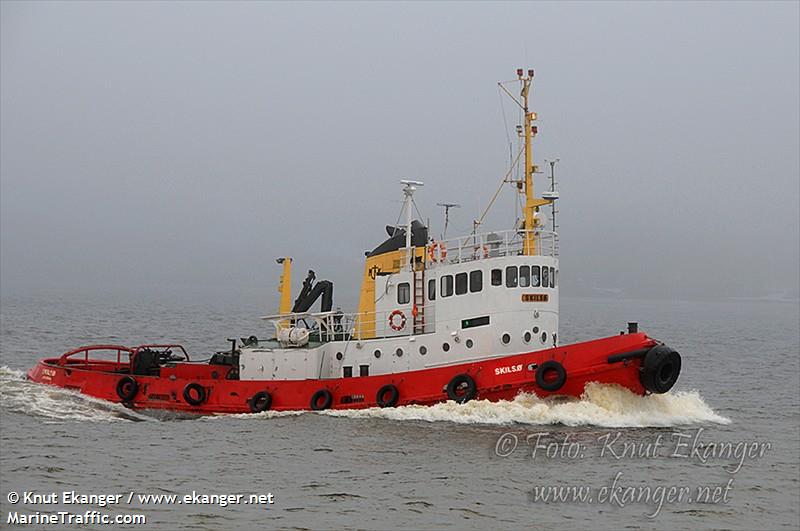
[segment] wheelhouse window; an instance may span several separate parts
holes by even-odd
[[[553,280],[555,285],[557,286],[558,284],[558,275],[559,271],[557,269],[554,271]]]
[[[530,287],[540,287],[540,266],[536,265],[537,266],[531,266],[531,280]]]
[[[482,271],[480,270],[470,271],[469,278],[469,289],[470,293],[474,293],[482,291]]]
[[[542,287],[549,287],[549,272],[548,268],[543,266],[541,269],[542,276],[541,283]]]
[[[507,266],[506,269],[506,287],[510,288],[514,288],[518,286],[518,271],[517,266]]]
[[[519,267],[519,287],[528,287],[530,284],[530,266],[524,265]]]
[[[463,272],[465,273],[460,273],[456,274],[455,279],[455,291],[456,295],[462,295],[467,293],[467,273]]]
[[[397,302],[402,305],[410,303],[410,283],[405,282],[398,284],[397,295]]]
[[[494,286],[498,286],[502,285],[502,270],[500,269],[492,269],[491,272],[491,285]]]
[[[449,297],[453,295],[453,275],[446,275],[441,277],[440,293],[442,297]]]
[[[359,368],[359,373],[361,377],[369,376],[369,365],[360,365]]]
[[[436,279],[430,279],[428,282],[428,300],[432,300],[431,301],[435,300],[436,296]]]
[[[555,288],[556,286],[555,272],[555,268],[550,266],[549,270],[550,280],[550,287]]]

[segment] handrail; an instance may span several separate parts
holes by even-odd
[[[454,264],[504,256],[517,256],[523,254],[525,236],[526,232],[532,232],[536,241],[537,256],[549,256],[554,258],[558,256],[558,234],[552,231],[538,230],[506,230],[475,234],[434,242],[428,245],[426,250],[429,256],[431,265],[442,264]]]
[[[58,361],[59,365],[63,366],[67,365],[68,358],[80,353],[84,353],[84,358],[83,362],[87,368],[89,365],[89,352],[99,350],[117,350],[117,368],[121,368],[121,352],[124,351],[130,354],[134,353],[134,349],[119,345],[91,345],[76,348],[61,355]]]
[[[392,309],[384,311],[360,312],[351,312],[347,313],[338,311],[293,313],[263,316],[262,319],[269,320],[275,328],[276,332],[285,326],[287,321],[299,321],[305,319],[312,319],[318,326],[314,331],[319,330],[321,341],[331,341],[342,336],[350,336],[356,339],[362,339],[362,330],[372,325],[380,325],[376,327],[389,330],[389,317],[396,310]],[[402,332],[398,331],[393,331],[386,337],[414,335],[414,325],[413,308],[408,313]],[[435,311],[435,304],[431,302],[417,307],[417,312]],[[433,330],[433,321],[424,321],[422,334]]]
[[[133,348],[120,345],[94,345],[82,346],[69,351],[61,355],[58,360],[58,365],[63,366],[69,364],[69,359],[78,354],[83,353],[84,357],[83,360],[77,360],[77,362],[83,361],[84,366],[88,367],[91,361],[107,361],[105,360],[90,360],[89,355],[89,351],[98,351],[105,350],[112,351],[117,350],[117,356],[116,365],[117,369],[121,368],[122,363],[121,358],[122,352],[126,352],[132,356],[144,349],[153,348],[158,348],[162,349],[171,348],[177,348],[181,350],[185,357],[185,361],[190,361],[190,358],[185,348],[179,344],[144,344]]]

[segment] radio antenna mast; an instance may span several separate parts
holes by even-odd
[[[555,165],[561,160],[557,158],[553,160],[547,160],[550,166],[550,188],[551,196],[554,200],[551,202],[552,224],[552,231],[557,233],[556,213],[557,215],[556,203],[554,195],[556,191],[555,187],[556,183],[554,175],[554,171]]]
[[[446,234],[449,222],[449,210],[452,208],[460,208],[461,204],[449,203],[437,203],[437,206],[443,207],[445,210],[445,217],[444,230],[441,238],[443,241],[446,237]]]

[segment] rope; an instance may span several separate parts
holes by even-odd
[[[506,114],[504,108],[503,97],[500,86],[498,88],[498,96],[500,101],[501,111],[503,119],[504,125],[504,129],[507,137],[507,141],[509,146],[509,156],[511,161],[513,157],[512,146],[512,142],[510,136],[509,131]]]
[[[483,221],[488,212],[497,198],[504,184],[506,184],[508,178],[517,164],[522,154],[523,150],[521,149],[514,160],[511,167],[506,173],[501,181],[500,185],[487,206],[478,220],[475,221],[473,228],[473,234],[476,234],[477,228]]]
[[[420,221],[421,222],[424,218],[419,209],[417,205],[412,196],[411,202],[415,209],[419,217]]]
[[[398,217],[395,223],[391,237],[393,237],[397,234],[399,227],[400,220],[402,216],[403,212],[403,208],[401,207]]]

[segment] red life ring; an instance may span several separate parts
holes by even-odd
[[[401,310],[395,310],[389,314],[388,321],[391,329],[395,331],[401,331],[405,326],[406,322],[406,318],[404,314]],[[396,323],[394,318],[399,316],[400,320],[399,324]]]
[[[447,250],[444,242],[437,242],[433,241],[429,248],[429,257],[432,262],[444,262],[446,258],[447,254]]]
[[[474,259],[481,259],[481,254],[484,259],[489,258],[490,254],[490,250],[488,246],[484,245],[474,247]]]
[[[438,243],[434,241],[435,242],[432,242],[429,248],[429,257],[432,262],[436,262],[437,260],[436,252],[438,248]]]

